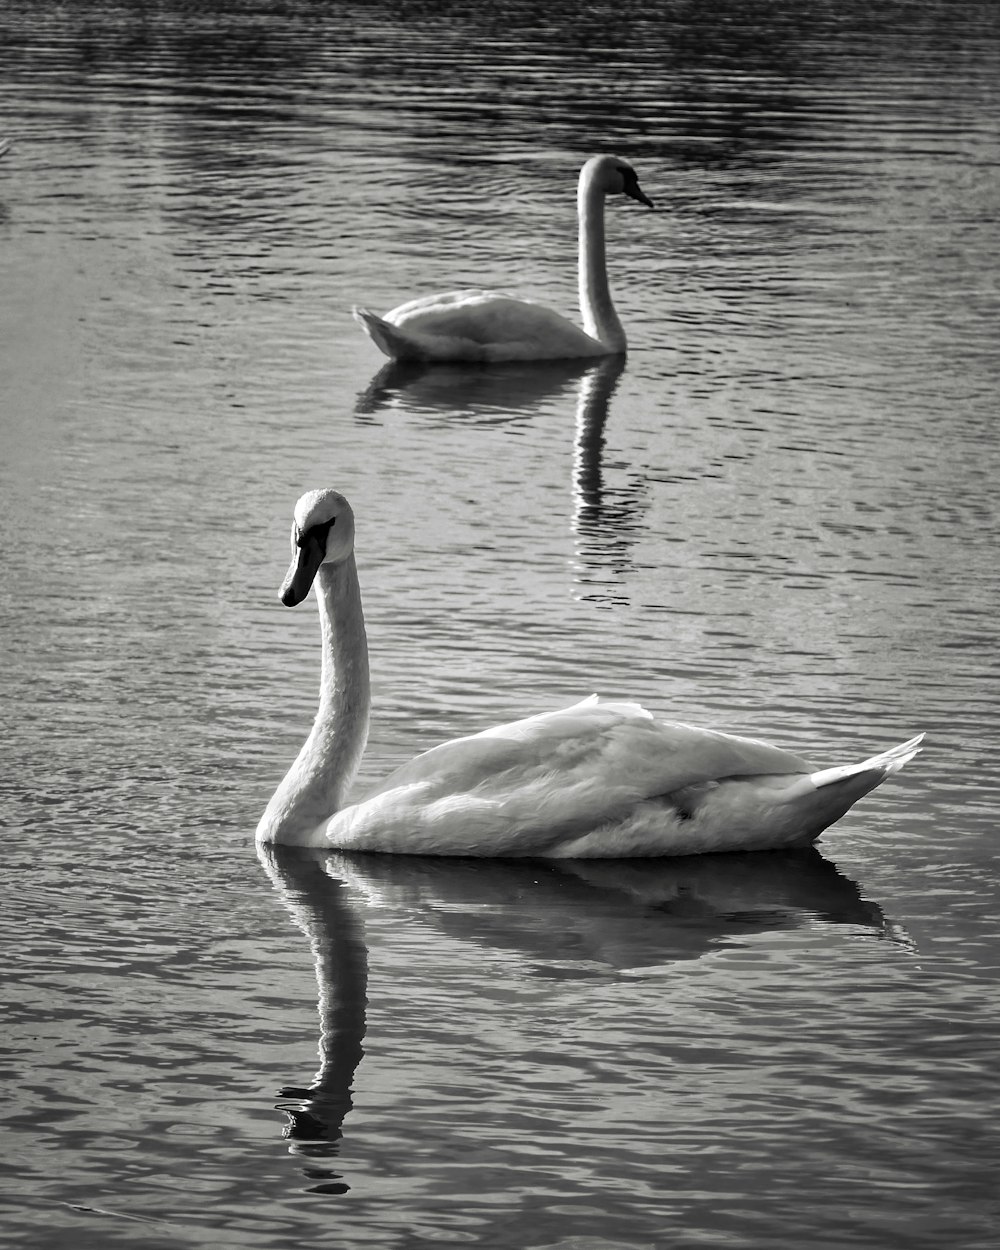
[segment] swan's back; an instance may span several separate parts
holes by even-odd
[[[606,354],[606,349],[565,317],[536,301],[487,290],[465,289],[410,300],[380,318],[366,309],[356,308],[353,314],[382,352],[394,359],[433,360],[462,360],[498,363],[517,360],[587,358]]]
[[[658,721],[637,704],[600,701],[593,697],[573,706],[507,724],[436,746],[400,767],[358,803],[334,816],[327,827],[327,839],[340,849],[374,849],[404,852],[508,856],[559,855],[559,846],[585,830],[626,821],[647,799],[662,801],[676,790],[736,775],[805,775],[811,768],[803,759],[770,744],[675,723]]]

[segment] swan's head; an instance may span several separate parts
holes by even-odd
[[[292,561],[280,591],[281,602],[286,606],[295,606],[305,598],[321,565],[325,563],[340,563],[352,555],[354,542],[354,516],[348,501],[339,493],[331,489],[309,491],[300,497],[295,506],[291,533]]]
[[[640,188],[635,170],[627,161],[612,155],[599,155],[588,160],[581,171],[581,182],[593,180],[606,195],[624,194],[653,209],[653,203]]]

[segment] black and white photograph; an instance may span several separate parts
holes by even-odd
[[[0,1072],[0,1248],[26,1250],[997,1250],[1000,1231],[1000,5],[993,0],[439,0],[0,0]]]

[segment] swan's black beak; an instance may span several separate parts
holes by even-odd
[[[320,566],[325,558],[327,530],[320,532],[310,531],[303,535],[297,546],[289,569],[282,584],[279,596],[282,603],[289,607],[297,605],[305,599]]]
[[[624,188],[624,194],[650,208],[654,208],[654,203],[644,194],[637,181],[628,182]]]

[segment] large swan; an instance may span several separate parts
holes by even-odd
[[[292,529],[292,562],[279,595],[286,607],[301,603],[315,580],[323,646],[319,709],[311,733],[264,811],[257,830],[257,841],[400,853],[522,857],[592,858],[673,855],[712,851],[757,850],[808,845],[858,799],[917,754],[922,735],[860,763],[815,770],[800,757],[765,742],[655,719],[636,703],[586,701],[444,743],[406,763],[358,802],[346,803],[367,739],[370,704],[368,653],[354,549],[355,519],[346,498],[332,489],[306,492],[296,503]]]
[[[594,357],[625,352],[628,342],[612,301],[607,275],[604,224],[604,200],[608,194],[624,194],[652,208],[653,204],[640,188],[635,170],[626,161],[608,154],[590,158],[582,167],[578,185],[579,252],[578,271],[582,330],[562,315],[534,301],[488,290],[465,289],[419,298],[403,304],[380,317],[362,308],[354,308],[354,315],[381,351],[391,358],[400,360],[497,362]]]

